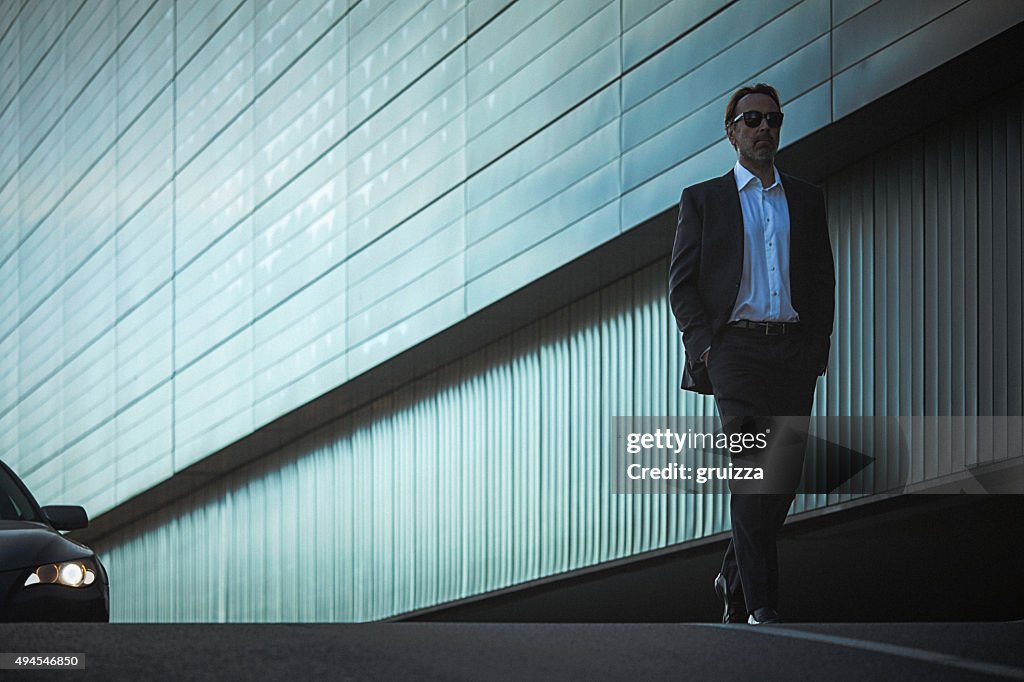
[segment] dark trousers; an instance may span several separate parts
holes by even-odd
[[[755,491],[739,481],[730,481],[732,535],[723,560],[722,571],[733,604],[744,601],[748,612],[765,607],[778,609],[778,561],[776,541],[794,497],[803,463],[807,423],[811,409],[817,376],[803,355],[804,337],[797,327],[793,333],[766,336],[755,331],[726,327],[713,341],[708,368],[719,413],[726,433],[756,433],[775,428],[771,447],[785,456],[776,460],[772,486]],[[763,450],[733,456],[735,465],[759,465]],[[778,417],[789,417],[787,430],[778,428],[782,421]],[[779,484],[779,462],[788,472]]]

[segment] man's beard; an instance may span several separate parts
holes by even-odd
[[[760,147],[759,147],[756,141],[744,155],[747,159],[758,164],[769,164],[774,162],[774,157],[776,153],[774,146],[770,143],[764,147]]]

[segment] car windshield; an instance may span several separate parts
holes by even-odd
[[[20,487],[4,467],[0,466],[0,520],[16,520],[39,521],[32,504],[22,491]]]

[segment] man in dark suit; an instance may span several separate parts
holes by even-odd
[[[685,188],[682,194],[669,276],[670,303],[687,351],[682,388],[714,395],[726,433],[761,431],[778,416],[803,418],[803,429],[810,413],[817,377],[825,373],[834,318],[835,277],[823,192],[815,186],[778,172],[774,165],[783,118],[778,95],[770,85],[758,84],[736,90],[726,108],[725,131],[738,156],[734,168],[723,176]],[[796,480],[762,494],[745,492],[738,482],[730,481],[732,536],[714,586],[724,604],[723,622],[778,623],[778,566],[775,541],[795,496]],[[798,470],[802,467],[805,438],[798,425],[796,445],[790,440],[790,452],[798,453]]]

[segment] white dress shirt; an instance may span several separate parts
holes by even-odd
[[[774,182],[767,188],[763,187],[761,180],[738,162],[733,167],[743,216],[744,230],[743,268],[740,286],[730,320],[796,322],[799,318],[792,306],[789,271],[790,257],[790,224],[788,204],[778,171],[774,168]]]

